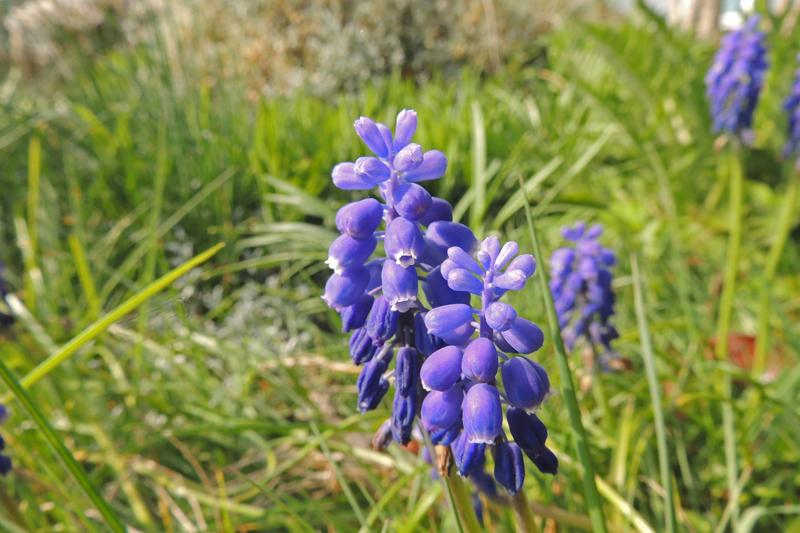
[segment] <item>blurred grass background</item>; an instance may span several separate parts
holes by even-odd
[[[419,457],[393,444],[385,454],[371,451],[370,436],[388,414],[389,404],[363,417],[355,410],[355,378],[337,316],[319,300],[336,208],[358,197],[332,188],[329,177],[334,164],[366,154],[351,125],[362,114],[391,124],[397,110],[414,107],[421,120],[415,141],[448,154],[448,173],[428,189],[454,203],[456,217],[482,235],[494,234],[530,249],[517,177],[522,174],[547,254],[560,245],[559,226],[583,219],[606,225],[603,243],[616,249],[618,349],[631,369],[599,376],[585,367],[580,353],[571,355],[609,522],[625,530],[662,531],[664,516],[652,412],[634,311],[630,253],[638,256],[662,396],[681,531],[799,531],[800,389],[800,197],[785,201],[793,166],[777,157],[785,138],[781,101],[788,92],[800,35],[791,18],[766,17],[772,67],[756,115],[756,145],[745,153],[743,240],[728,361],[712,357],[728,230],[726,163],[714,149],[702,79],[717,44],[671,28],[642,6],[623,17],[601,4],[493,2],[493,24],[483,2],[440,4],[366,2],[356,7],[322,2],[126,4],[111,2],[79,3],[85,11],[52,12],[40,27],[29,4],[2,4],[4,52],[0,68],[0,256],[7,265],[4,276],[31,314],[0,332],[0,357],[20,378],[103,314],[172,268],[220,241],[227,247],[85,347],[31,389],[31,396],[124,522],[139,531],[452,531],[453,525],[439,487]],[[14,416],[0,429],[17,468],[0,483],[0,526],[9,531],[104,531],[105,526],[24,412],[13,404]],[[566,510],[567,519],[543,521],[544,531],[578,531],[586,509],[564,404],[557,394],[540,413],[563,465],[555,478],[528,473],[526,493],[540,507]],[[733,370],[741,519],[732,512],[723,451],[722,400],[715,388],[726,368]],[[533,283],[513,302],[523,315],[545,325],[544,311]],[[514,529],[511,511],[487,501],[486,529],[498,533]],[[791,230],[770,276],[768,261],[785,205]],[[759,332],[768,331],[767,367],[762,376],[753,374],[754,343]],[[536,358],[555,376],[552,346],[548,341]],[[768,295],[768,315],[759,315],[761,294]],[[603,392],[611,412],[597,402]]]

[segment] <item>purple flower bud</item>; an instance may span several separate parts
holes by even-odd
[[[429,150],[423,154],[423,161],[421,165],[412,171],[403,174],[403,178],[408,182],[418,182],[437,179],[441,177],[445,174],[447,167],[447,158],[441,151],[435,150]]]
[[[555,475],[558,471],[558,460],[554,453],[550,449],[545,448],[544,452],[532,459],[532,460],[541,473]]]
[[[433,222],[428,228],[426,235],[428,242],[446,254],[449,248],[456,246],[462,249],[468,254],[475,253],[479,245],[478,241],[475,237],[471,229],[462,224],[454,222],[440,222]]]
[[[431,223],[439,221],[452,221],[453,217],[453,209],[450,203],[440,198],[433,197],[431,206],[427,213],[418,222],[425,227],[430,226]]]
[[[374,435],[372,441],[372,448],[378,451],[384,451],[389,445],[392,439],[391,420],[387,418],[381,425]]]
[[[503,337],[518,353],[529,354],[538,350],[542,347],[544,340],[544,335],[541,329],[535,324],[523,318],[518,317],[507,331],[503,331]]]
[[[387,165],[378,159],[373,157],[361,157],[356,160],[354,170],[356,177],[362,181],[370,183],[374,186],[389,180],[391,176],[391,170]]]
[[[334,273],[328,280],[326,284],[325,293],[322,298],[327,303],[329,307],[338,311],[355,303],[365,291],[367,285],[369,281],[369,272],[362,266],[358,266],[344,271],[340,274]]]
[[[434,335],[430,334],[424,322],[426,312],[419,312],[414,317],[414,325],[415,345],[419,353],[427,357],[444,346],[443,341]]]
[[[394,151],[399,152],[408,145],[416,130],[417,126],[417,115],[414,110],[404,109],[397,116],[395,131]]]
[[[399,393],[404,396],[409,396],[413,393],[416,394],[416,384],[418,380],[419,372],[418,356],[417,351],[413,348],[405,347],[398,350],[395,371],[395,386]]]
[[[419,144],[411,143],[397,153],[393,161],[393,166],[396,171],[401,172],[408,172],[417,169],[423,162],[423,153]]]
[[[328,259],[325,261],[337,274],[341,274],[344,270],[349,269],[363,265],[372,254],[377,246],[377,239],[371,235],[366,240],[358,240],[348,235],[340,235],[330,246]]]
[[[602,248],[598,256],[599,260],[602,262],[604,266],[609,267],[613,267],[616,263],[616,255],[614,251],[608,248]]]
[[[590,227],[586,234],[586,239],[591,240],[596,239],[601,236],[604,230],[603,226],[600,224],[595,224]]]
[[[566,226],[561,228],[561,233],[564,238],[568,240],[576,241],[580,240],[583,236],[585,229],[586,223],[581,221],[575,223],[573,227]]]
[[[544,452],[546,440],[548,435],[547,429],[535,414],[528,414],[522,409],[514,407],[509,407],[506,412],[506,416],[510,431],[515,441],[526,454],[533,460],[534,457]]]
[[[441,336],[441,339],[447,344],[459,346],[463,345],[471,338],[475,331],[475,327],[471,323],[466,323],[452,331]]]
[[[524,357],[515,357],[501,364],[501,372],[506,395],[513,406],[521,408],[530,413],[535,412],[547,398],[550,392],[550,383],[546,373],[541,366]]]
[[[468,270],[474,274],[479,276],[483,275],[483,270],[479,264],[468,254],[460,248],[456,247],[452,247],[447,250],[448,258],[462,269]]]
[[[467,270],[462,268],[457,268],[449,272],[448,277],[448,285],[452,290],[460,292],[468,292],[477,295],[481,295],[483,290],[483,283]]]
[[[389,383],[381,376],[385,372],[387,366],[385,361],[380,359],[374,359],[365,364],[357,381],[358,395],[358,408],[363,413],[375,409],[387,391]]]
[[[429,332],[441,338],[444,335],[472,321],[474,311],[469,305],[461,304],[451,304],[435,308],[426,313],[425,322]]]
[[[376,125],[386,146],[389,153],[388,158],[392,155],[393,147],[393,140],[392,133],[389,127],[384,124],[378,122]]]
[[[372,198],[369,198],[348,204],[339,209],[335,219],[337,228],[344,234],[348,235],[354,239],[363,240],[370,238],[379,226],[383,218],[383,204]]]
[[[601,247],[597,241],[584,239],[579,241],[576,248],[582,255],[587,256],[593,256],[597,255],[600,251]]]
[[[515,349],[506,341],[501,332],[495,332],[495,343],[498,349],[503,352],[507,354],[514,354],[519,352]]]
[[[355,365],[359,365],[371,361],[378,348],[373,344],[373,340],[369,335],[366,329],[363,327],[355,330],[351,336],[349,343],[350,352],[350,356]]]
[[[476,258],[478,262],[479,262],[483,269],[487,271],[491,269],[492,263],[492,259],[489,253],[483,250],[477,251]]]
[[[444,429],[439,429],[431,432],[431,439],[434,445],[448,446],[453,443],[459,436],[463,427],[461,418],[459,417],[451,427]]]
[[[397,217],[389,225],[385,234],[384,243],[385,250],[388,258],[404,268],[414,265],[418,257],[423,253],[425,246],[425,242],[422,234],[417,224],[402,217]]]
[[[480,246],[480,250],[489,256],[490,262],[494,263],[500,251],[500,240],[496,237],[486,237],[482,242]]]
[[[461,370],[465,378],[480,383],[487,383],[495,378],[498,368],[498,353],[493,342],[486,338],[480,337],[471,341],[465,350],[461,365]]]
[[[484,316],[488,325],[496,331],[502,332],[509,330],[514,323],[517,317],[517,314],[513,307],[508,304],[501,302],[495,302],[490,304],[486,309]]]
[[[534,274],[536,265],[535,259],[529,254],[524,254],[513,259],[506,270],[507,272],[517,270],[524,272],[525,276],[529,278]]]
[[[483,468],[485,457],[485,444],[481,443],[470,443],[465,432],[463,430],[452,446],[452,449],[457,469],[462,476],[469,477],[473,472]]]
[[[418,354],[414,348],[403,348],[398,351],[395,372],[395,383],[396,391],[393,403],[392,418],[392,432],[395,440],[402,444],[406,444],[410,441],[417,403],[417,388],[419,369]]]
[[[386,144],[384,138],[375,122],[366,117],[360,117],[354,124],[357,134],[368,147],[380,158],[387,158],[389,155],[389,148]]]
[[[398,186],[393,195],[394,205],[397,211],[402,217],[412,221],[416,221],[422,218],[426,215],[432,204],[432,197],[424,188],[414,183],[406,183]]]
[[[447,428],[451,427],[459,417],[461,412],[461,406],[463,399],[463,392],[461,388],[457,387],[453,387],[445,391],[433,391],[428,394],[423,402],[421,410],[421,417],[424,425],[428,430]]]
[[[512,241],[509,241],[503,246],[494,262],[494,268],[498,270],[502,269],[504,265],[516,255],[519,251],[519,247],[517,243]]]
[[[495,453],[495,478],[500,485],[504,487],[509,494],[513,496],[519,492],[523,485],[525,474],[524,461],[522,452],[518,446],[514,443],[505,442],[497,445]]]
[[[341,313],[343,327],[341,332],[346,333],[362,327],[366,321],[374,302],[374,298],[365,293],[356,303],[351,306],[344,308]]]
[[[387,261],[384,263],[381,277],[383,294],[390,305],[393,311],[405,312],[409,310],[417,307],[418,277],[415,267],[404,268],[393,261]]]
[[[502,429],[502,407],[497,389],[492,386],[480,383],[473,386],[469,389],[463,404],[463,419],[464,427],[470,443],[478,443],[493,444],[495,439],[500,433]]]
[[[578,271],[581,277],[585,280],[589,280],[597,277],[599,271],[598,266],[596,262],[593,258],[589,257],[583,257],[580,262],[578,267]]]
[[[494,285],[500,289],[513,290],[521,290],[525,285],[528,278],[524,272],[520,270],[509,270],[494,278]]]
[[[466,292],[458,292],[451,289],[441,273],[440,267],[437,267],[427,274],[423,288],[426,298],[432,307],[439,307],[454,304],[469,304],[470,300],[470,295]]]
[[[358,176],[355,171],[355,164],[351,162],[344,162],[335,166],[331,175],[335,186],[343,190],[370,190],[376,185],[369,181],[365,181],[363,178]]]
[[[13,469],[13,465],[11,460],[9,456],[4,455],[0,455],[0,475],[5,476]]]
[[[454,261],[448,258],[442,262],[440,267],[441,275],[446,279],[447,279],[451,271],[460,268],[458,264]]]
[[[561,276],[562,274],[569,274],[571,266],[575,258],[575,251],[571,248],[561,248],[554,251],[551,256],[549,262],[550,267],[554,275]]]
[[[385,258],[374,258],[366,263],[364,266],[369,273],[370,279],[365,292],[370,292],[381,286],[381,274],[384,261],[385,263]]]
[[[423,387],[427,390],[445,391],[453,387],[460,378],[463,352],[455,346],[445,346],[430,355],[423,364],[420,372],[420,376]]]
[[[366,325],[367,332],[376,346],[383,346],[387,340],[393,337],[397,329],[399,314],[396,310],[392,310],[390,305],[384,296],[381,295],[376,298]]]

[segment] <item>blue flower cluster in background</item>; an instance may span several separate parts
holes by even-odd
[[[798,171],[800,171],[800,67],[795,72],[793,83],[789,94],[784,103],[784,108],[788,115],[788,132],[789,138],[784,148],[782,155],[787,158],[793,155],[797,156],[797,161]],[[800,62],[800,54],[798,54],[797,61]]]
[[[523,453],[527,454],[542,472],[556,473],[558,460],[545,446],[547,430],[534,413],[551,393],[548,376],[542,367],[524,356],[509,358],[504,354],[529,354],[541,348],[544,336],[540,328],[522,317],[509,305],[498,300],[509,290],[521,290],[536,268],[531,255],[518,255],[518,244],[510,242],[501,247],[499,240],[491,237],[479,242],[468,227],[452,221],[452,207],[447,201],[432,197],[418,182],[441,178],[447,169],[446,156],[438,150],[425,151],[411,140],[418,124],[415,111],[405,109],[398,114],[394,136],[388,127],[362,116],[355,124],[356,132],[375,155],[337,165],[332,172],[333,183],[343,190],[370,190],[377,186],[382,202],[370,197],[343,206],[336,215],[336,224],[342,234],[330,247],[327,263],[334,272],[326,284],[323,300],[342,315],[343,332],[350,332],[350,356],[355,364],[364,366],[357,382],[359,409],[364,412],[377,408],[393,381],[395,390],[391,416],[376,433],[373,445],[383,449],[391,439],[406,445],[421,423],[435,445],[451,446],[458,471],[484,491],[494,490],[494,482],[484,472],[486,446],[494,450],[495,478],[512,495],[520,490],[524,477]],[[503,430],[503,404],[507,405],[506,415],[514,442],[508,440]],[[371,258],[382,241],[386,257]],[[471,294],[480,297],[480,309],[470,307]],[[505,390],[499,389],[496,377],[499,370]],[[427,306],[418,298],[421,285]]]
[[[577,222],[574,226],[562,228],[562,236],[573,243],[572,247],[559,248],[552,253],[549,261],[551,272],[550,286],[566,347],[572,351],[579,338],[584,337],[596,353],[599,347],[598,361],[603,369],[609,370],[609,361],[618,357],[610,343],[618,337],[618,332],[609,321],[614,314],[615,295],[611,285],[613,277],[609,270],[616,263],[614,251],[599,245],[598,238],[602,235],[603,227],[598,224],[587,229],[585,222]]]
[[[745,144],[751,144],[753,115],[768,65],[765,33],[756,30],[761,17],[753,15],[741,29],[726,34],[722,39],[720,48],[714,58],[714,63],[705,77],[706,95],[710,102],[714,133],[723,132],[740,137]]]
[[[5,266],[0,259],[0,305],[0,316],[0,326],[9,326],[15,321],[12,315],[5,313],[3,308],[6,303],[6,298],[9,290],[4,277]]]

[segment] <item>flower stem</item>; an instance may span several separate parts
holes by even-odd
[[[738,271],[738,262],[742,228],[742,196],[743,180],[738,143],[734,143],[729,160],[730,177],[729,186],[730,191],[729,210],[729,234],[728,247],[716,334],[716,342],[715,357],[726,364],[723,379],[723,394],[724,400],[722,404],[724,446],[729,494],[730,499],[736,497],[738,483],[735,424],[733,408],[732,383],[728,353],[728,339]],[[738,502],[732,502],[731,523],[735,526],[738,521],[739,511]]]
[[[571,373],[561,334],[554,303],[552,298],[543,264],[541,252],[527,196],[523,194],[530,235],[533,245],[541,291],[543,296],[560,373],[563,394],[568,410],[578,458],[584,469],[583,482],[588,510],[594,533],[608,533],[595,480],[595,470],[590,454],[585,430],[582,424],[581,417]],[[519,183],[523,186],[521,174]]]
[[[455,473],[452,467],[445,477],[446,482],[453,498],[453,502],[464,533],[481,533],[482,529],[479,523],[471,501],[469,490],[463,480]]]
[[[533,512],[525,494],[524,487],[518,493],[511,498],[511,504],[516,520],[518,533],[540,533],[540,529],[535,522]]]

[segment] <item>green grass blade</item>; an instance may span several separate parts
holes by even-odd
[[[758,520],[765,516],[780,514],[800,514],[800,505],[782,505],[784,506],[766,507],[758,506],[747,508],[742,515],[738,526],[735,528],[734,533],[748,533],[753,530]]]
[[[470,108],[471,112],[472,138],[472,188],[474,195],[470,213],[470,225],[481,237],[486,204],[486,134],[483,115],[479,101],[473,101]]]
[[[590,454],[585,430],[582,423],[573,380],[562,338],[558,320],[547,277],[530,207],[527,196],[523,195],[525,210],[531,239],[537,264],[538,277],[543,297],[561,378],[562,391],[569,413],[570,421],[577,453],[584,470],[583,478],[586,500],[593,529],[595,533],[607,533],[606,525],[600,499],[595,481],[595,469]],[[519,185],[524,186],[521,175]]]
[[[366,520],[360,507],[352,491],[340,469],[333,459],[329,448],[324,438],[313,420],[309,420],[310,426],[318,442],[320,448],[334,472],[351,507],[362,527],[366,527]]]
[[[658,450],[662,486],[665,492],[665,525],[667,533],[677,533],[677,527],[671,479],[666,430],[660,395],[660,386],[655,367],[655,357],[653,351],[643,298],[640,274],[636,255],[632,253],[631,260],[634,287],[635,309],[646,376],[648,381],[653,411]]]
[[[24,388],[28,388],[48,374],[64,360],[71,356],[83,346],[101,334],[106,328],[132,311],[155,295],[164,290],[176,280],[198,265],[202,264],[224,247],[224,243],[220,243],[176,268],[143,289],[88,327],[40,364],[19,382]],[[0,403],[8,401],[10,397],[7,393],[3,398],[0,398]]]
[[[94,504],[109,526],[116,533],[125,533],[126,529],[114,512],[88,477],[83,469],[38,409],[23,387],[3,361],[0,359],[0,376],[33,421],[39,428],[48,442],[89,498]]]
[[[235,468],[231,467],[231,470],[241,479],[247,482],[259,490],[264,495],[275,503],[292,518],[293,522],[301,527],[301,528],[314,533],[315,529],[306,521],[302,519],[299,515],[286,505],[280,497],[266,486],[251,479],[251,477],[246,475]]]
[[[403,528],[399,531],[402,533],[409,533],[413,532],[419,523],[427,514],[439,498],[442,496],[443,490],[441,485],[437,483],[432,485],[420,499],[410,517],[406,518]]]

